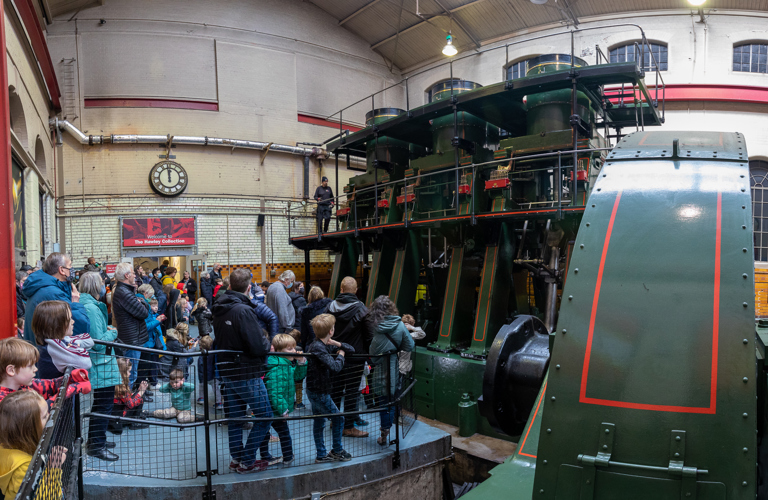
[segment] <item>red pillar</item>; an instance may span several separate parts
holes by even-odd
[[[0,163],[0,209],[0,339],[15,336],[16,332],[15,328],[16,310],[14,247],[11,152],[9,102],[5,27],[4,20],[5,16],[3,2],[0,2],[0,48],[2,52],[0,59]]]

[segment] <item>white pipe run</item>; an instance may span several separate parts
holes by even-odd
[[[315,147],[309,148],[264,142],[212,137],[157,135],[86,135],[69,121],[53,118],[49,122],[54,131],[65,131],[84,145],[121,144],[147,144],[217,146],[265,151],[315,157],[322,159],[327,158],[327,153],[324,149]]]

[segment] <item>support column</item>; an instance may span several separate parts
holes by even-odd
[[[465,249],[463,245],[451,248],[451,260],[448,277],[446,284],[440,323],[437,340],[427,347],[431,350],[448,352],[461,343],[466,344],[472,331],[472,314],[475,285],[478,275],[477,259],[465,259]]]
[[[396,253],[394,246],[389,238],[385,238],[380,249],[373,251],[370,276],[368,286],[365,303],[369,307],[375,298],[379,296],[388,294],[393,270]]]
[[[389,290],[389,297],[395,304],[401,314],[412,314],[415,309],[415,301],[419,277],[420,267],[419,231],[415,230],[407,232],[405,241],[402,248],[397,250],[395,260],[391,284]]]
[[[355,238],[345,238],[343,246],[340,252],[336,255],[328,295],[329,298],[335,298],[340,292],[340,284],[344,277],[349,276],[356,277],[359,253]]]
[[[0,192],[5,193],[0,204],[0,242],[5,242],[0,245],[0,293],[7,299],[0,302],[0,338],[15,336],[16,297],[15,287],[14,241],[13,220],[10,125],[9,100],[8,91],[0,92],[0,154],[3,164],[0,177]],[[0,62],[0,88],[8,89],[7,57],[1,57]],[[4,5],[0,2],[0,45],[4,51],[6,46]]]

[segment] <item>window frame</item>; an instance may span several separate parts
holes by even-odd
[[[628,51],[626,49],[631,48],[634,59],[634,45],[637,44],[641,48],[642,40],[627,40],[614,45],[608,48],[607,56],[609,63],[630,62],[635,62],[635,59],[629,60],[627,58]],[[654,46],[660,47],[658,57],[655,57],[660,72],[669,71],[669,43],[657,40],[645,40],[652,52]],[[641,66],[641,70],[649,72],[655,72],[656,70],[652,63],[653,61],[649,54],[647,67],[644,60]],[[624,48],[625,52],[623,55],[624,61],[612,61],[613,51]],[[662,48],[665,53],[662,58]]]
[[[768,200],[766,195],[768,194],[768,160],[764,159],[754,159],[749,161],[750,183],[750,194],[752,202],[753,236],[754,251],[753,256],[755,262],[768,262]],[[755,183],[758,178],[760,183]],[[758,191],[760,196],[755,196]]]
[[[731,70],[732,72],[756,74],[768,74],[768,40],[753,40],[749,41],[745,41],[733,44],[732,53],[732,59]],[[745,64],[743,57],[743,48],[749,47],[748,60],[746,64],[749,69],[747,70],[735,68],[736,62],[736,53],[737,49],[742,49],[740,60],[738,64],[743,68]],[[758,47],[758,53],[754,54],[753,47]],[[753,67],[757,67],[757,71],[753,71]],[[757,55],[757,61],[752,61]]]
[[[509,69],[513,67],[522,63],[526,63],[530,60],[542,54],[531,54],[516,59],[506,63],[502,68],[502,81],[506,81],[516,79],[514,78],[509,78],[507,77]],[[525,76],[525,73],[517,77],[521,78]],[[526,66],[526,73],[527,71],[527,64]]]

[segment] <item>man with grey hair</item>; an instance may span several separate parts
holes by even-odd
[[[23,292],[28,299],[26,303],[24,330],[24,339],[35,345],[35,337],[31,328],[34,311],[38,304],[45,301],[58,300],[63,301],[69,304],[72,312],[72,318],[75,322],[73,330],[73,335],[88,333],[90,329],[90,323],[88,317],[79,301],[80,294],[72,284],[72,265],[71,258],[65,254],[54,252],[49,255],[44,262],[42,270],[36,271],[29,276],[24,284]]]
[[[286,270],[280,276],[276,282],[269,286],[266,293],[266,304],[278,317],[280,328],[280,332],[288,332],[292,330],[295,320],[295,311],[293,307],[291,298],[289,297],[288,292],[292,287],[295,280],[295,274],[290,270]]]
[[[145,319],[149,316],[150,310],[149,303],[136,296],[136,287],[133,266],[129,263],[121,263],[116,266],[115,277],[116,284],[112,297],[112,309],[118,332],[117,338],[126,345],[140,347],[148,341],[148,334]],[[138,363],[141,352],[134,350],[127,350],[124,357],[131,359],[133,367],[129,380],[133,385],[138,374]]]

